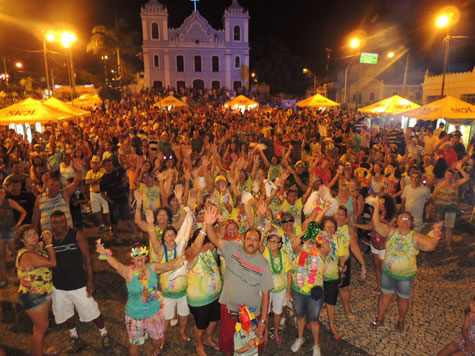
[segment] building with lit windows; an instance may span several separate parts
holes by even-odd
[[[143,37],[144,78],[146,87],[173,87],[178,90],[182,87],[191,87],[199,89],[218,89],[224,87],[232,90],[242,87],[249,89],[249,16],[247,11],[239,5],[238,0],[233,0],[230,6],[225,9],[223,17],[224,29],[214,29],[198,11],[193,11],[191,15],[185,19],[182,25],[177,28],[168,28],[168,12],[165,6],[157,0],[150,0],[141,10]]]

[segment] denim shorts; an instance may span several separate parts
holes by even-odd
[[[387,276],[383,271],[382,275],[381,286],[381,291],[388,294],[392,294],[396,291],[398,296],[403,299],[408,299],[411,297],[412,289],[414,278],[407,280],[397,280]]]
[[[51,293],[36,294],[32,293],[19,293],[19,299],[23,306],[26,312],[31,311],[39,308],[47,303],[48,298],[51,298]]]
[[[323,304],[323,297],[317,300],[313,299],[310,295],[307,296],[299,293],[292,289],[292,297],[294,302],[296,313],[297,318],[302,318],[306,316],[310,322],[314,322],[318,321],[321,308]]]

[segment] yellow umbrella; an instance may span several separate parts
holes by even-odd
[[[248,98],[243,95],[239,95],[239,96],[225,103],[224,106],[226,108],[231,107],[229,108],[236,109],[250,109],[258,106],[260,105],[256,102]]]
[[[455,124],[462,124],[468,121],[473,121],[475,118],[475,106],[469,103],[460,100],[450,96],[444,98],[412,110],[401,113],[403,115],[407,117],[421,119],[427,121],[431,121],[443,118]]]
[[[162,108],[163,107],[184,107],[188,106],[187,104],[173,96],[174,95],[171,95],[153,104],[153,106]]]
[[[102,105],[102,101],[98,95],[96,94],[93,95],[89,94],[84,94],[74,100],[73,100],[72,104],[75,106],[91,108],[93,107]]]
[[[43,123],[71,118],[72,116],[70,113],[64,112],[43,104],[39,101],[27,97],[27,99],[0,110],[0,125],[8,125],[12,123],[17,124],[34,123],[38,122]]]
[[[299,102],[295,105],[302,107],[329,107],[340,106],[340,104],[329,99],[319,94],[315,95]]]
[[[397,95],[387,98],[375,103],[359,109],[357,110],[364,113],[373,114],[398,114],[402,112],[418,108],[421,106]]]
[[[74,116],[79,116],[86,115],[90,114],[90,112],[73,106],[62,101],[58,99],[52,97],[47,100],[43,102],[43,104],[53,108],[61,111],[66,112]]]

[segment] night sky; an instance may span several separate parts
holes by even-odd
[[[346,59],[337,59],[349,54],[346,45],[349,34],[356,29],[365,30],[368,40],[365,51],[386,51],[390,49],[406,47],[410,50],[412,67],[437,73],[441,71],[443,54],[442,45],[443,31],[435,29],[433,24],[436,11],[450,3],[438,0],[335,0],[331,1],[311,0],[284,1],[279,0],[239,0],[240,4],[250,11],[251,67],[252,71],[252,47],[271,36],[280,40],[303,59],[303,63],[317,73],[324,73],[326,61],[325,48],[331,48],[333,60],[329,63],[332,70],[344,67]],[[141,33],[140,8],[147,1],[139,0],[0,0],[0,54],[8,59],[23,60],[30,73],[40,75],[43,67],[41,33],[41,29],[56,28],[70,28],[76,32],[79,40],[74,49],[76,67],[94,71],[98,66],[97,58],[85,51],[92,27],[96,25],[114,26],[114,14],[127,21],[131,29]],[[451,41],[450,64],[449,71],[471,71],[475,65],[475,39]],[[452,29],[452,35],[463,35],[475,37],[475,26],[473,20],[475,13],[475,0],[454,0],[449,4],[457,6],[460,11],[460,20]],[[199,12],[216,28],[221,28],[222,14],[232,0],[201,0],[198,4]],[[169,26],[178,27],[193,10],[193,4],[188,0],[163,0],[169,11]]]

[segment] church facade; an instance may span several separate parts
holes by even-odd
[[[157,0],[150,0],[141,10],[143,37],[144,78],[146,87],[173,87],[177,89],[184,87],[190,87],[200,89],[213,89],[226,88],[232,90],[242,87],[249,88],[249,16],[247,11],[239,5],[238,0],[233,0],[230,6],[225,9],[223,18],[224,30],[214,29],[202,15],[196,10],[176,29],[168,27],[168,12],[164,5]]]

